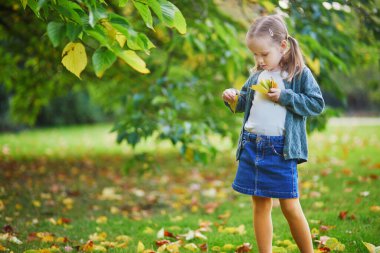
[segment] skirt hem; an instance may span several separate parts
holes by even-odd
[[[233,189],[238,192],[244,194],[254,196],[266,197],[271,198],[287,199],[294,198],[298,198],[299,196],[297,192],[278,192],[259,190],[255,190],[242,187],[234,183],[233,182],[232,187]]]

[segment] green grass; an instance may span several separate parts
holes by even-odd
[[[137,147],[137,152],[143,153],[139,160],[131,160],[131,148],[113,143],[116,135],[108,133],[111,125],[97,125],[36,130],[14,134],[0,134],[0,227],[9,224],[23,244],[19,245],[0,239],[0,244],[16,252],[22,252],[28,249],[49,248],[54,242],[43,243],[40,239],[30,241],[27,236],[34,232],[51,232],[56,237],[68,237],[69,243],[56,243],[64,253],[63,245],[78,246],[84,245],[92,234],[105,232],[107,241],[115,242],[118,235],[129,235],[131,240],[126,248],[109,250],[109,252],[135,252],[139,240],[148,248],[156,249],[157,232],[162,228],[177,235],[198,229],[200,221],[211,221],[210,232],[202,232],[208,239],[197,239],[186,242],[198,245],[206,242],[210,252],[213,247],[233,243],[234,249],[245,242],[252,243],[253,252],[257,252],[252,225],[252,212],[250,198],[234,192],[230,187],[235,171],[234,150],[229,142],[224,139],[216,161],[207,165],[198,165],[185,162],[168,142],[156,143],[150,138]],[[319,230],[321,225],[331,226],[330,230],[320,233],[337,239],[345,245],[345,252],[368,252],[361,241],[380,246],[380,212],[370,211],[371,206],[380,206],[380,133],[380,126],[334,126],[321,133],[315,133],[309,137],[309,162],[299,166],[301,202],[311,228]],[[275,206],[272,213],[275,237],[273,244],[279,246],[279,241],[290,240],[294,243],[280,208]],[[103,189],[112,187],[120,199],[106,200],[101,198]],[[246,234],[227,233],[219,231],[226,227],[236,227],[245,225]],[[54,225],[51,221],[69,217],[70,223],[63,225]],[[347,218],[341,220],[338,216],[341,211],[347,211]],[[207,212],[207,205],[217,205],[214,211]],[[98,223],[97,218],[107,216],[106,223]],[[66,201],[72,201],[72,208]],[[148,228],[153,233],[146,233]],[[188,252],[182,248],[180,252]]]

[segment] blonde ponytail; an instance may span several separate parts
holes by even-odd
[[[287,37],[289,45],[289,48],[284,55],[280,63],[282,70],[287,72],[288,74],[287,80],[289,81],[293,79],[294,76],[296,76],[301,73],[302,69],[304,65],[304,62],[301,50],[296,39],[288,35]]]

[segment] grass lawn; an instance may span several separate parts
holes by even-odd
[[[168,142],[156,144],[149,139],[136,149],[140,154],[136,160],[131,160],[131,148],[114,144],[115,136],[109,133],[111,125],[97,125],[36,130],[13,134],[0,134],[0,227],[0,251],[22,252],[33,249],[46,249],[32,252],[75,252],[79,251],[116,252],[136,252],[144,247],[146,252],[158,251],[160,243],[181,241],[181,243],[165,244],[166,252],[194,252],[207,248],[208,252],[234,252],[244,243],[251,243],[252,252],[257,252],[252,225],[252,211],[250,197],[235,193],[230,186],[235,174],[234,148],[227,140],[217,140],[222,148],[215,162],[207,165],[192,164],[183,160]],[[315,239],[315,250],[319,245],[318,240],[330,239],[327,243],[333,252],[368,252],[362,241],[378,246],[380,241],[380,126],[343,126],[335,125],[320,133],[309,135],[309,162],[299,166],[301,202]],[[277,202],[275,200],[272,214],[274,229],[274,252],[298,252]],[[247,252],[246,248],[240,247],[240,252]]]

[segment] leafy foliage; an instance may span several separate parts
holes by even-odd
[[[240,5],[228,8],[211,0],[194,1],[186,0],[169,2],[165,0],[133,1],[71,1],[67,0],[53,1],[24,0],[20,2],[8,0],[1,4],[0,18],[1,62],[0,76],[12,94],[11,109],[16,120],[32,124],[41,108],[48,103],[50,99],[77,87],[85,87],[101,106],[117,115],[114,131],[118,133],[118,142],[126,142],[134,146],[141,140],[157,133],[158,138],[169,139],[174,145],[178,144],[183,154],[191,160],[207,161],[207,154],[215,153],[214,145],[207,135],[213,133],[236,138],[236,127],[241,120],[232,118],[220,98],[221,90],[232,86],[239,89],[248,77],[248,70],[253,63],[244,42],[247,26],[256,16],[280,11],[289,16],[286,20],[291,35],[298,40],[305,55],[307,63],[316,76],[324,92],[329,92],[343,99],[345,95],[331,77],[331,69],[347,73],[353,68],[368,61],[360,52],[360,47],[376,45],[378,23],[377,0],[368,0],[366,6],[356,1],[289,1],[287,5],[282,1],[242,1]],[[83,64],[67,64],[69,70],[75,72],[84,82],[69,74],[60,63],[64,46],[79,42],[83,46],[88,57],[86,65],[83,56],[71,55]],[[312,121],[313,126],[308,129],[322,129],[326,120],[321,117]],[[365,29],[359,29],[361,21],[366,23]]]

